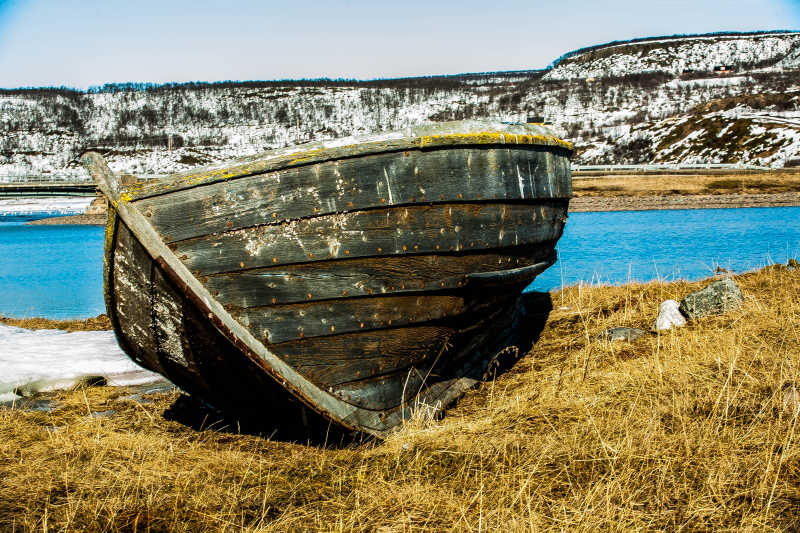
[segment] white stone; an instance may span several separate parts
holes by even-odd
[[[671,299],[663,302],[660,305],[659,313],[654,326],[655,330],[659,331],[671,329],[673,327],[681,327],[686,325],[686,320],[680,312],[679,309],[679,303],[676,301]]]
[[[790,414],[790,416],[797,416],[800,411],[800,393],[793,385],[785,388],[782,402],[784,410]]]

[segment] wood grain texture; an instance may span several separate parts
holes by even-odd
[[[173,251],[195,275],[204,276],[216,273],[266,267],[272,265],[310,262],[334,258],[363,257],[399,254],[433,253],[513,247],[553,241],[560,237],[565,219],[565,207],[561,205],[483,204],[454,204],[400,207],[325,216],[270,226],[250,228],[172,244]]]
[[[406,369],[399,370],[389,374],[366,380],[362,380],[341,384],[333,387],[333,394],[348,403],[365,409],[379,411],[391,409],[414,399],[429,376],[427,368],[413,366]]]
[[[112,285],[109,289],[113,291],[114,310],[121,333],[129,350],[128,355],[138,363],[159,373],[164,373],[156,354],[156,342],[153,334],[151,308],[151,291],[152,261],[147,253],[132,235],[125,225],[118,225],[116,242],[112,257],[113,268]]]
[[[151,289],[151,300],[150,310],[152,317],[153,336],[156,342],[156,351],[164,366],[164,359],[187,369],[191,369],[187,356],[184,340],[184,330],[182,322],[184,311],[184,303],[183,298],[167,281],[159,268],[154,268]]]
[[[465,312],[467,307],[463,297],[451,295],[424,295],[410,296],[398,295],[366,298],[355,298],[244,309],[240,311],[232,310],[231,314],[256,337],[273,344],[301,338],[328,336],[343,333],[388,328],[451,317]]]
[[[338,384],[367,379],[434,360],[444,345],[455,332],[453,328],[440,325],[423,325],[340,335],[324,338],[315,338],[286,342],[272,347],[277,354],[309,379],[325,389]]]
[[[357,159],[339,160],[221,182],[138,201],[134,205],[144,213],[167,242],[175,241],[252,226],[334,213],[343,213],[378,206],[501,199],[522,200],[561,198],[570,197],[568,170],[559,167],[564,158],[553,157],[544,147],[498,147],[404,152],[372,155]]]
[[[497,252],[456,255],[411,255],[390,257],[345,259],[336,261],[279,266],[242,272],[220,274],[208,277],[204,284],[226,306],[244,308],[358,296],[419,292],[435,289],[455,289],[463,285],[465,272],[487,272],[530,265],[538,262],[555,260],[552,242],[530,247],[522,247]]]

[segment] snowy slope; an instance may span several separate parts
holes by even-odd
[[[71,180],[89,179],[75,159],[86,148],[100,149],[116,172],[147,176],[156,176],[310,141],[398,129],[417,124],[469,118],[497,118],[516,121],[539,115],[553,122],[557,132],[575,143],[577,164],[671,162],[708,158],[707,163],[728,161],[753,162],[779,167],[800,157],[794,120],[800,101],[787,99],[774,105],[745,104],[728,108],[725,113],[707,119],[736,121],[740,113],[753,114],[751,131],[755,144],[746,150],[700,148],[668,149],[658,136],[671,138],[672,126],[687,121],[697,123],[706,103],[747,96],[792,94],[799,90],[800,69],[800,32],[759,35],[708,36],[654,40],[607,46],[565,58],[547,74],[534,71],[368,82],[260,82],[141,87],[112,86],[92,92],[48,90],[0,91],[0,181],[28,177]],[[717,65],[733,65],[737,71],[730,76],[710,72]],[[697,133],[708,144],[714,144],[708,135]],[[777,138],[783,144],[773,151]]]

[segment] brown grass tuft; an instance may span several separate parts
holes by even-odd
[[[651,176],[626,175],[591,178],[573,176],[573,192],[575,197],[597,196],[602,197],[667,195],[748,194],[773,194],[791,192],[800,192],[800,172],[775,174],[765,172],[754,174],[733,174],[683,175],[679,174]]]
[[[746,299],[742,309],[658,335],[652,334],[630,344],[595,340],[598,333],[611,326],[650,328],[662,299],[682,297],[706,284],[682,282],[610,287],[575,287],[553,295],[555,308],[537,346],[509,372],[469,394],[439,422],[418,416],[389,439],[343,449],[324,449],[240,435],[191,430],[161,417],[175,395],[157,395],[152,403],[141,404],[125,399],[125,390],[106,388],[59,394],[59,407],[51,413],[0,410],[0,530],[139,531],[336,531],[725,530],[796,530],[800,524],[800,453],[797,410],[800,370],[800,270],[777,266],[737,277]],[[117,411],[110,417],[90,416],[91,411]]]

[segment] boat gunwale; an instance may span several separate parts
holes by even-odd
[[[120,195],[120,201],[127,203],[220,182],[337,160],[353,159],[373,155],[403,152],[413,150],[445,149],[457,147],[537,147],[564,149],[571,155],[574,150],[573,144],[554,135],[511,133],[499,131],[482,131],[470,133],[453,133],[407,137],[396,139],[368,141],[340,146],[317,148],[298,146],[296,150],[285,153],[281,151],[267,152],[250,157],[248,161],[216,168],[202,167],[196,171],[172,174],[157,182],[144,182],[126,186]]]

